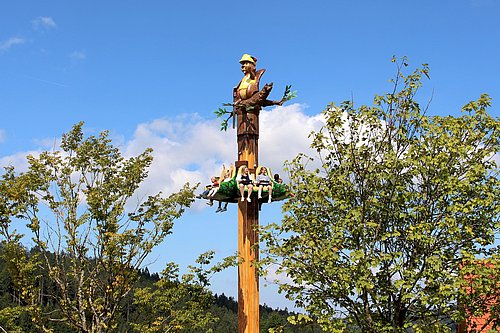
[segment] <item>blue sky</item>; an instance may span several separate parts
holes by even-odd
[[[299,96],[285,107],[267,109],[261,116],[260,162],[280,173],[283,161],[308,148],[307,133],[321,126],[320,113],[329,102],[340,102],[352,98],[357,105],[370,104],[374,95],[388,91],[395,68],[390,61],[392,56],[407,56],[412,68],[428,62],[431,71],[419,98],[423,104],[432,96],[429,114],[460,115],[461,106],[487,92],[494,99],[490,114],[500,117],[500,0],[443,0],[259,1],[246,2],[224,1],[131,1],[16,0],[0,2],[0,161],[3,166],[11,164],[24,168],[24,155],[52,148],[62,133],[68,131],[73,124],[83,120],[90,135],[109,129],[115,142],[128,157],[137,154],[149,146],[156,150],[150,178],[141,189],[142,194],[157,191],[172,192],[186,181],[206,183],[211,175],[217,173],[222,163],[235,162],[235,132],[220,133],[213,112],[222,103],[231,101],[232,88],[241,78],[238,60],[244,52],[258,57],[257,68],[268,68],[262,82],[275,82],[272,98],[279,99],[286,85],[291,84]],[[226,214],[218,214],[200,202],[179,221],[173,234],[153,256],[150,269],[159,271],[165,262],[172,260],[186,266],[193,262],[197,254],[209,249],[216,250],[219,258],[236,250],[236,209],[232,206]],[[236,270],[231,270],[213,278],[214,291],[236,296]],[[289,305],[271,288],[262,288],[262,301],[273,306]],[[261,223],[280,220],[281,214],[279,205],[263,207]]]

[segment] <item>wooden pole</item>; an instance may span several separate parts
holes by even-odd
[[[238,200],[238,252],[241,262],[238,267],[238,333],[259,333],[260,329],[259,316],[259,278],[257,270],[254,264],[258,259],[258,249],[259,239],[258,235],[259,217],[258,203],[257,198],[253,197],[251,202]],[[237,110],[237,122],[238,160],[235,167],[239,168],[242,165],[247,165],[253,175],[258,165],[258,146],[259,128],[258,119],[260,108],[256,108],[250,112],[243,111],[243,109]]]
[[[259,112],[263,106],[282,105],[285,100],[285,96],[281,101],[266,100],[272,88],[272,83],[267,84],[259,92],[259,81],[266,69],[255,70],[257,58],[244,54],[240,60],[241,67],[244,77],[233,90],[234,111],[233,115],[237,121],[238,158],[236,164],[237,168],[245,164],[254,176],[258,165]],[[258,235],[259,217],[259,204],[257,198],[252,197],[250,202],[238,200],[238,251],[241,262],[238,267],[238,333],[259,333],[259,278],[255,263],[258,259],[258,251],[259,239]],[[252,194],[250,190],[247,196],[251,197]]]

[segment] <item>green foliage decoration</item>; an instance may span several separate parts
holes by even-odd
[[[291,91],[291,85],[286,85],[284,93],[282,99],[283,102],[285,102],[297,97],[297,91]]]
[[[227,131],[229,125],[229,121],[233,118],[233,129],[235,126],[235,112],[234,107],[243,107],[240,105],[236,105],[232,103],[223,103],[224,108],[218,108],[217,110],[213,111],[218,119],[227,115],[227,118],[222,120],[220,131]],[[291,85],[286,85],[284,93],[281,102],[283,103],[297,97],[297,91],[291,91]],[[250,111],[256,107],[252,105],[244,105],[246,112]],[[233,109],[232,111],[228,111],[225,107],[232,107]]]

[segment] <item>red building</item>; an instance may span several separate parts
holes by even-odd
[[[461,323],[458,328],[458,333],[472,332],[479,333],[500,332],[500,327],[494,328],[495,321],[498,322],[500,315],[500,284],[499,267],[495,267],[495,264],[490,260],[478,260],[474,262],[477,269],[474,274],[466,274],[464,279],[468,282],[467,291],[467,299],[464,303],[466,313],[468,314],[465,322]]]

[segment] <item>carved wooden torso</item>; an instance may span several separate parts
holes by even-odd
[[[242,100],[245,100],[249,98],[259,91],[259,82],[261,77],[264,73],[266,69],[261,69],[256,72],[254,80],[252,80],[249,74],[245,75],[238,85],[234,89],[233,99],[235,103]]]

